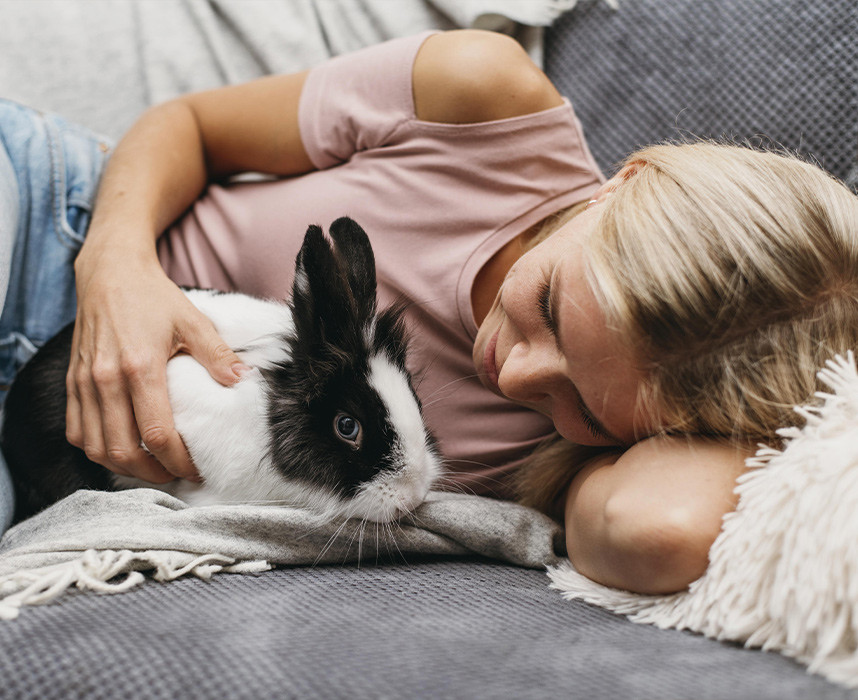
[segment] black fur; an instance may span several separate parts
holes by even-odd
[[[83,451],[69,444],[65,437],[66,384],[65,379],[69,362],[74,324],[70,324],[48,341],[17,375],[8,393],[4,407],[5,418],[2,433],[2,450],[11,474],[15,495],[14,523],[30,516],[79,489],[112,490],[110,475],[106,469],[88,459]]]

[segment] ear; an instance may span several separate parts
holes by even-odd
[[[346,216],[338,219],[331,225],[330,234],[336,245],[339,261],[343,266],[355,302],[358,320],[366,322],[376,313],[376,274],[374,256],[368,236],[356,222]]]
[[[309,226],[296,260],[292,303],[293,315],[299,339],[303,342],[318,347],[328,344],[337,344],[353,323],[354,309],[345,274],[321,228],[317,226]]]
[[[633,161],[627,164],[610,179],[603,183],[597,191],[593,194],[591,199],[588,203],[588,207],[604,202],[621,185],[639,172],[642,167],[644,167],[642,163]]]

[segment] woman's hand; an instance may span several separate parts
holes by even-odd
[[[188,352],[225,386],[236,382],[246,368],[216,332],[212,324],[165,275],[154,255],[133,257],[104,251],[86,256],[83,251],[76,262],[78,308],[70,366],[67,378],[67,440],[85,451],[88,458],[119,474],[131,476],[159,484],[177,477],[198,479],[197,472],[173,423],[166,385],[166,363],[178,352]]]

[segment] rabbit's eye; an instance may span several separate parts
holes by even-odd
[[[334,425],[335,431],[338,437],[346,442],[351,443],[353,447],[359,448],[361,439],[361,425],[356,419],[349,415],[344,413],[338,413],[334,420]]]

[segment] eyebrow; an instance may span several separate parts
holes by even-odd
[[[549,314],[555,331],[553,334],[558,351],[564,354],[561,344],[560,321],[557,311],[559,304],[559,285],[554,284],[554,274],[549,281]],[[626,441],[619,438],[606,428],[602,422],[596,417],[585,401],[582,395],[578,391],[578,400],[579,408],[603,435],[605,437],[621,445],[627,445]]]

